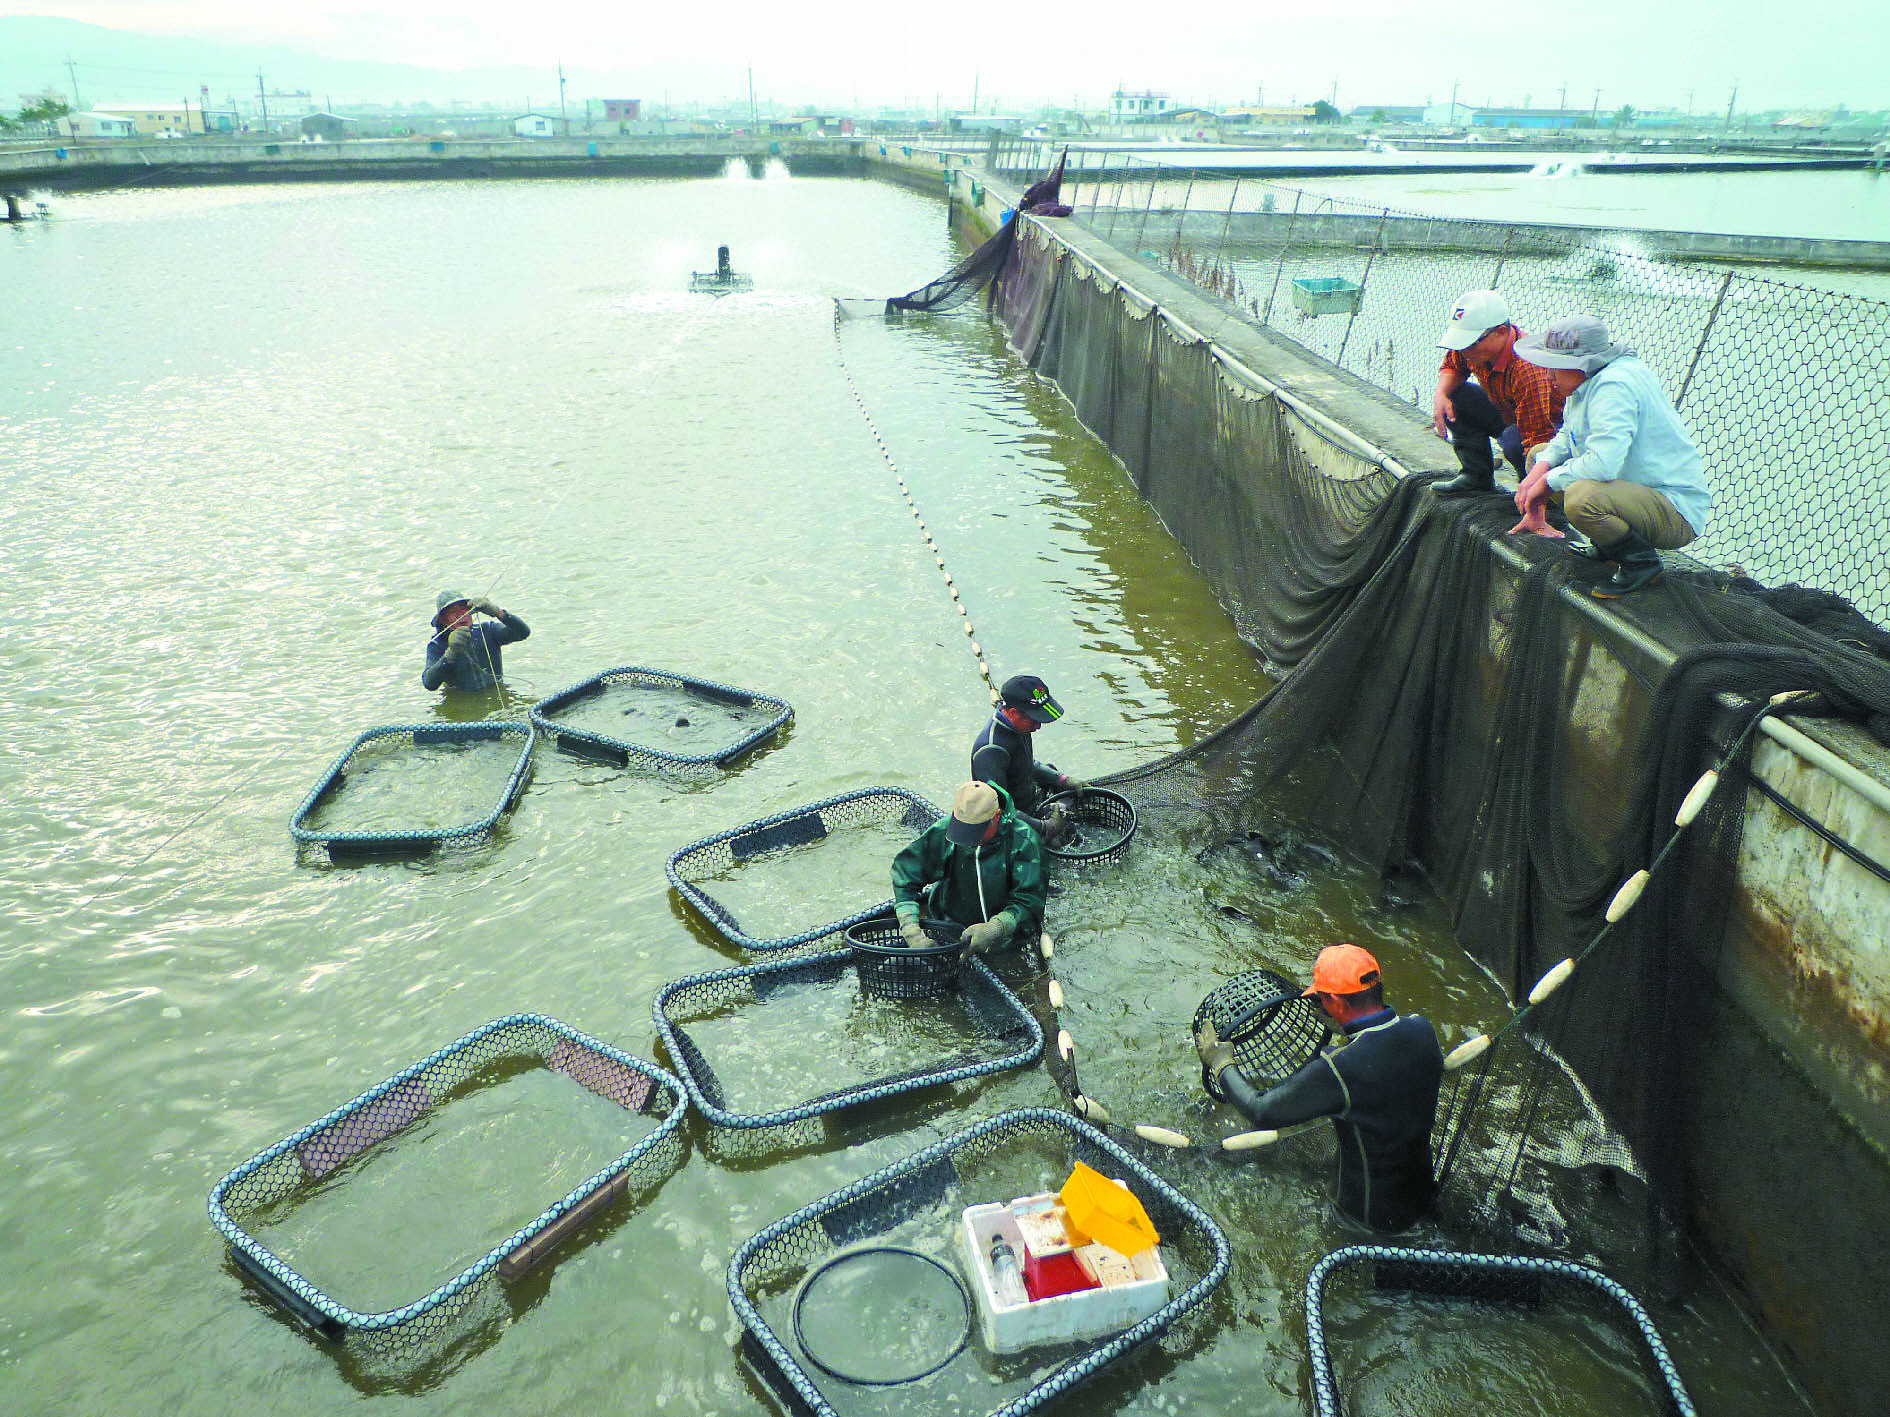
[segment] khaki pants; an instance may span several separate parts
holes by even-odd
[[[1568,520],[1598,547],[1606,547],[1620,540],[1631,530],[1659,549],[1680,549],[1696,539],[1697,534],[1664,494],[1640,484],[1622,481],[1582,481],[1572,482],[1563,494],[1563,507]]]

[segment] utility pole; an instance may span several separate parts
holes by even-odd
[[[1460,85],[1459,81],[1453,79],[1453,87],[1451,93],[1449,116],[1447,126],[1455,127],[1456,123],[1456,117],[1457,97]]]
[[[1596,123],[1598,118],[1598,111],[1599,99],[1603,90],[1596,88],[1593,103],[1591,107],[1591,125]]]
[[[1566,102],[1567,86],[1565,82],[1561,87],[1558,102],[1558,109],[1564,113],[1566,110]]]
[[[974,88],[971,105],[971,111],[974,119],[979,110],[980,75],[974,74]]]
[[[752,65],[747,70],[751,136],[753,136],[758,126],[758,120],[755,102]]]
[[[69,54],[66,63],[71,81],[74,101],[73,106],[75,113],[82,107],[76,75],[76,67],[75,62]]]
[[[560,121],[564,136],[569,136],[569,126],[566,108],[565,92],[566,80],[561,61],[558,65],[558,78],[560,98]]]
[[[1689,89],[1687,92],[1687,115],[1690,120],[1693,116],[1695,90]]]
[[[1728,104],[1725,121],[1725,130],[1730,133],[1733,117],[1738,85],[1735,81]]]
[[[261,125],[265,135],[269,129],[263,71],[259,70],[257,74],[259,98],[261,109]]]

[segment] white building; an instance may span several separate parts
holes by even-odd
[[[557,120],[544,115],[526,114],[515,119],[513,125],[515,135],[521,137],[553,137],[557,135],[558,127]]]
[[[1149,90],[1134,92],[1119,89],[1111,95],[1111,118],[1117,122],[1148,118],[1167,113],[1178,106],[1168,93]]]
[[[134,123],[129,117],[92,111],[69,113],[61,122],[61,126],[66,128],[70,137],[77,138],[102,138],[131,137],[134,132]]]

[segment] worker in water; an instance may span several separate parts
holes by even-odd
[[[918,923],[921,917],[952,922],[963,927],[960,938],[969,952],[986,953],[1017,938],[1031,939],[1042,918],[1046,900],[1046,880],[1039,837],[1022,819],[1003,788],[976,781],[958,787],[950,815],[932,824],[894,858],[891,869],[895,913],[902,938],[914,948],[930,943]]]
[[[439,594],[432,635],[427,642],[421,682],[426,689],[489,690],[502,678],[501,646],[526,639],[531,632],[525,622],[484,598],[471,598],[452,590]],[[477,616],[489,617],[480,623],[474,623]]]
[[[1581,314],[1555,321],[1540,335],[1521,340],[1516,352],[1545,368],[1567,401],[1565,425],[1538,453],[1514,500],[1525,519],[1516,529],[1536,529],[1547,501],[1558,495],[1569,522],[1588,539],[1569,542],[1571,551],[1615,564],[1613,575],[1590,592],[1598,598],[1616,598],[1638,591],[1662,575],[1661,549],[1684,548],[1703,531],[1713,502],[1699,452],[1654,372],[1627,347],[1613,343],[1603,321]]]
[[[1194,1039],[1204,1067],[1228,1097],[1258,1128],[1275,1129],[1331,1117],[1338,1142],[1337,1208],[1344,1217],[1382,1232],[1410,1228],[1429,1208],[1435,1195],[1430,1142],[1443,1066],[1442,1051],[1433,1025],[1418,1015],[1400,1015],[1385,1003],[1380,967],[1370,952],[1347,942],[1324,949],[1316,960],[1308,996],[1315,997],[1346,1039],[1343,1046],[1321,1053],[1271,1089],[1261,1094],[1240,1074],[1232,1047],[1218,1038],[1211,1020],[1203,1020]]]
[[[1460,475],[1436,485],[1439,495],[1494,492],[1494,439],[1519,476],[1526,469],[1528,452],[1549,442],[1562,423],[1563,400],[1546,370],[1518,355],[1517,343],[1525,333],[1510,321],[1506,300],[1492,289],[1465,292],[1458,300],[1437,342],[1444,354],[1433,396],[1433,427],[1438,437],[1450,440],[1461,467]]]
[[[1044,811],[1045,795],[1080,792],[1085,784],[1051,765],[1035,761],[1032,737],[1043,724],[1058,720],[1064,712],[1040,677],[1021,673],[1005,680],[993,715],[974,740],[971,756],[971,778],[1005,788],[1023,821],[1032,827],[1046,845],[1055,846],[1070,833],[1067,809],[1059,803]]]

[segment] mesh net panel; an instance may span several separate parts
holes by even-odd
[[[1665,582],[1604,610],[1585,590],[1607,570],[1532,538],[1506,538],[1513,508],[1438,503],[1424,478],[1399,479],[1335,444],[1305,417],[1230,372],[1217,354],[1034,225],[1022,235],[997,305],[1022,356],[1057,384],[1117,457],[1275,670],[1287,676],[1260,704],[1195,749],[1108,781],[1135,804],[1154,850],[1206,817],[1223,834],[1284,817],[1304,822],[1387,872],[1417,859],[1454,915],[1459,942],[1519,1000],[1549,967],[1595,939],[1612,894],[1666,842],[1679,801],[1773,693],[1817,690],[1795,713],[1843,715],[1890,737],[1890,669],[1875,631],[1837,598],[1793,589],[1774,593],[1670,555]],[[1532,1226],[1580,1247],[1599,1239],[1564,1233],[1583,1207],[1518,1183],[1575,1157],[1603,1187],[1641,1188],[1638,1260],[1661,1253],[1690,1192],[1681,1148],[1696,1000],[1707,996],[1736,880],[1745,780],[1743,751],[1672,862],[1550,1008],[1485,1057],[1483,1085],[1457,1095],[1450,1125],[1483,1129],[1459,1146],[1444,1200],[1514,1235],[1516,1205],[1536,1210]]]
[[[528,722],[482,722],[384,726],[364,731],[320,779],[290,819],[299,858],[319,852],[336,864],[365,860],[413,858],[429,855],[443,846],[476,846],[485,842],[500,819],[516,805],[530,777],[537,736]]]
[[[1289,979],[1268,969],[1245,971],[1219,985],[1202,1000],[1190,1029],[1197,1033],[1204,1021],[1212,1021],[1218,1038],[1234,1047],[1234,1061],[1244,1079],[1262,1091],[1284,1080],[1313,1058],[1332,1034],[1324,1010]],[[1215,1098],[1226,1101],[1225,1094],[1203,1068],[1203,1086]]]
[[[953,987],[922,996],[906,991],[904,975],[890,996],[881,988],[874,961],[853,952],[837,952],[691,976],[664,986],[652,1009],[662,1044],[711,1127],[707,1148],[719,1160],[747,1159],[821,1143],[827,1132],[819,1120],[830,1114],[1029,1065],[1041,1055],[1045,1038],[1035,1018],[981,960],[952,965],[945,976]]]
[[[1367,1410],[1346,1401],[1366,1364],[1360,1350],[1413,1346],[1410,1333],[1390,1332],[1372,1322],[1375,1307],[1382,1322],[1385,1306],[1438,1301],[1452,1305],[1447,1325],[1468,1334],[1505,1306],[1528,1310],[1540,1330],[1546,1316],[1564,1317],[1598,1330],[1614,1330],[1642,1372],[1646,1412],[1691,1417],[1695,1410],[1663,1339],[1642,1306],[1626,1288],[1594,1268],[1557,1259],[1469,1254],[1363,1245],[1333,1251],[1313,1269],[1306,1286],[1307,1341],[1312,1367],[1314,1410],[1318,1417],[1340,1417],[1347,1411]],[[1476,1363],[1469,1355],[1439,1354],[1437,1366],[1461,1370]],[[1625,1414],[1638,1409],[1631,1406],[1608,1408]]]
[[[530,712],[531,723],[561,752],[622,767],[674,771],[691,775],[713,775],[734,766],[741,759],[779,734],[794,717],[790,704],[776,697],[662,670],[627,666],[603,672],[542,699]]]
[[[850,863],[859,869],[846,880],[859,882],[852,908],[836,918],[815,922],[786,915],[764,920],[740,919],[728,903],[717,897],[716,881],[728,881],[739,871],[765,872],[772,861],[799,848],[814,847],[854,828],[895,829],[909,840],[941,816],[938,808],[904,789],[882,787],[864,789],[797,808],[711,836],[679,850],[668,862],[668,879],[678,894],[730,943],[754,951],[790,949],[841,932],[849,926],[892,911],[891,895],[869,899],[882,886],[889,886],[892,851],[875,863]],[[766,908],[782,910],[787,906],[777,900]]]
[[[1129,799],[1108,789],[1086,788],[1079,793],[1058,795],[1048,800],[1065,805],[1071,830],[1054,848],[1046,844],[1043,849],[1047,858],[1070,864],[1102,865],[1120,861],[1134,835],[1137,823],[1135,810]]]
[[[460,1359],[495,1338],[510,1312],[502,1287],[542,1263],[566,1238],[605,1210],[621,1216],[623,1196],[641,1204],[684,1160],[685,1091],[673,1075],[541,1015],[519,1014],[488,1023],[269,1148],[223,1177],[209,1197],[209,1214],[238,1270],[307,1331],[341,1345],[351,1378],[369,1389],[437,1380]],[[544,1069],[624,1110],[623,1138],[580,1165],[587,1177],[509,1235],[502,1235],[473,1262],[412,1301],[387,1309],[357,1309],[304,1276],[305,1258],[279,1254],[257,1237],[335,1187],[342,1202],[362,1166],[420,1122],[451,1127],[451,1105],[485,1088],[514,1086],[525,1071]],[[478,1216],[467,1216],[467,1230],[477,1232]]]
[[[1013,1416],[1036,1410],[1137,1349],[1152,1344],[1177,1357],[1205,1343],[1206,1302],[1225,1277],[1231,1260],[1225,1238],[1210,1217],[1125,1150],[1068,1113],[1032,1108],[992,1118],[843,1188],[768,1227],[741,1247],[728,1270],[729,1294],[746,1332],[742,1351],[764,1382],[792,1410],[828,1415],[861,1410],[856,1392],[800,1360],[790,1332],[789,1297],[802,1278],[837,1250],[864,1242],[900,1244],[948,1257],[964,1207],[1057,1188],[1079,1160],[1129,1185],[1162,1236],[1162,1256],[1171,1276],[1168,1300],[1158,1311],[1121,1333],[1095,1342],[1040,1347],[997,1362],[976,1343],[933,1375],[898,1390],[901,1411]]]

